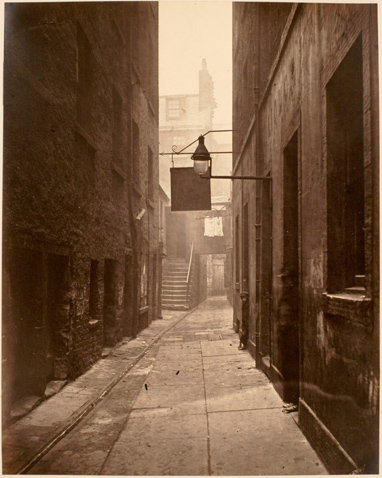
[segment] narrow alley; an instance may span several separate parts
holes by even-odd
[[[122,363],[128,360],[143,346],[145,351],[133,367],[80,423],[26,471],[30,474],[172,475],[289,475],[328,474],[296,423],[297,414],[284,414],[282,401],[265,375],[256,369],[254,361],[247,351],[238,350],[238,338],[232,329],[232,309],[224,297],[213,297],[204,302],[190,313],[167,311],[163,321],[156,321],[136,339],[115,349],[111,355],[92,368],[89,384],[110,382]],[[16,428],[30,445],[32,432],[37,442],[39,435],[38,429],[44,430],[57,419],[58,410],[65,409],[68,396],[73,401],[75,389],[78,396],[90,396],[90,391],[81,377],[6,431],[16,441],[12,428]],[[109,361],[112,365],[107,374],[101,366]],[[38,414],[45,404],[45,412]]]
[[[257,475],[378,474],[380,449],[380,146],[378,4],[238,1],[136,1],[10,2],[4,4],[2,254],[2,474],[160,475]]]

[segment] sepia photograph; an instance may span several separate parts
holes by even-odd
[[[378,475],[380,438],[379,185],[379,3],[361,2],[304,3],[212,0],[3,2],[2,295],[2,474],[109,476],[233,476]]]

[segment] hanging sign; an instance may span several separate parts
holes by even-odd
[[[211,210],[211,200],[210,179],[203,179],[196,173],[192,167],[187,167],[185,168],[170,168],[171,178],[171,211],[184,211],[207,210]]]

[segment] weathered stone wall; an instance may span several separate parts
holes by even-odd
[[[378,337],[379,298],[376,286],[379,282],[377,232],[378,207],[375,199],[378,195],[378,183],[375,177],[378,171],[377,96],[376,9],[365,5],[293,5],[278,47],[279,54],[271,69],[267,87],[261,90],[258,108],[247,106],[241,123],[234,123],[234,151],[238,151],[236,173],[265,175],[269,172],[272,177],[272,197],[271,218],[264,205],[264,183],[234,184],[234,219],[239,214],[240,248],[240,262],[243,256],[242,219],[244,205],[248,203],[251,226],[249,230],[250,304],[250,350],[256,356],[257,364],[271,376],[276,388],[286,400],[297,392],[300,406],[300,424],[332,472],[348,472],[355,468],[376,470],[374,462],[378,452],[378,411],[379,370]],[[362,36],[362,74],[365,235],[365,291],[359,296],[332,297],[328,292],[328,235],[332,232],[328,228],[327,182],[328,168],[326,132],[326,86],[353,44]],[[255,22],[259,11],[252,5],[251,21],[244,13],[246,6],[234,3],[234,37],[239,45],[234,56],[234,115],[242,111],[242,102],[251,97],[246,93],[252,84],[241,74],[244,58],[253,53],[250,45],[257,44],[269,52],[268,37],[261,34],[267,23],[256,33],[248,24]],[[286,152],[293,142],[297,137],[297,227],[298,245],[297,284],[284,268],[290,264],[290,247],[284,226],[290,220],[286,207]],[[284,296],[289,287],[297,287],[297,298],[294,302],[298,317],[298,341],[291,340],[283,327],[291,310]],[[287,380],[286,360],[300,363],[294,384]],[[269,357],[263,343],[262,322],[270,319]],[[265,226],[271,224],[271,262],[267,259]],[[234,298],[234,316],[240,318],[239,285]],[[267,288],[271,296],[270,311],[264,309],[264,299]],[[254,58],[253,73],[259,67]],[[270,274],[270,285],[265,284]],[[240,264],[240,274],[245,264]]]
[[[155,317],[157,294],[148,292],[147,316],[143,325],[139,320],[141,260],[143,254],[149,256],[146,291],[155,290],[153,259],[158,260],[158,49],[158,5],[150,2],[101,3],[7,4],[5,18],[4,98],[4,163],[3,244],[5,277],[11,277],[4,300],[4,342],[5,360],[13,364],[5,378],[8,402],[23,394],[41,393],[47,380],[77,377],[99,359],[103,345],[112,346],[128,333],[133,335]],[[25,374],[29,336],[32,330],[39,346],[29,352],[39,364],[36,380],[40,385],[23,388],[12,386],[12,374],[21,381]],[[33,292],[26,282],[22,287],[22,270],[36,251],[40,254],[36,262],[41,269],[40,289]],[[41,312],[25,322],[22,316],[31,302],[40,304]],[[24,363],[11,356],[25,348]],[[141,220],[135,219],[144,208]],[[25,280],[33,281],[31,274]]]

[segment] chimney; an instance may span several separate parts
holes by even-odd
[[[207,69],[207,64],[206,59],[202,59],[202,68],[199,72],[199,110],[202,111],[203,109],[210,108],[212,113],[216,106],[216,102],[214,96],[214,84],[211,76]]]

